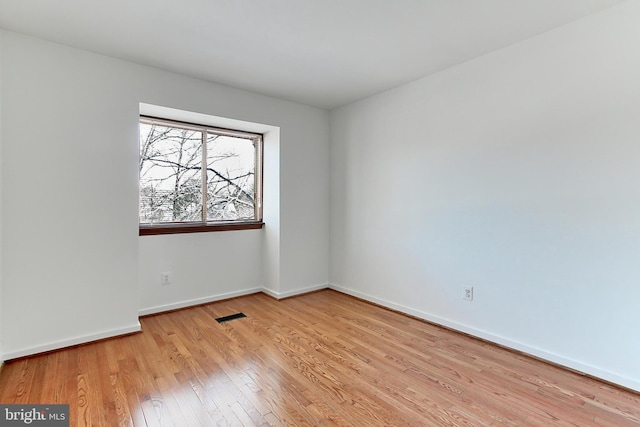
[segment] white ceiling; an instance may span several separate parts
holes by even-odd
[[[343,105],[507,46],[621,2],[621,0],[102,0],[0,0],[0,27],[99,53],[227,85],[310,105],[327,108]]]

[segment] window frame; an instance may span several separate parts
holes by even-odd
[[[153,223],[141,223],[139,215],[139,236],[150,235],[175,234],[205,232],[260,229],[264,228],[263,215],[263,183],[264,177],[263,173],[264,157],[264,134],[255,132],[225,128],[203,124],[169,119],[162,117],[140,114],[138,123],[158,124],[158,125],[197,130],[205,134],[210,131],[217,134],[250,139],[257,141],[255,165],[255,213],[256,219],[250,220],[208,221],[198,221]],[[138,181],[138,190],[139,194],[138,209],[140,213],[140,175]],[[138,161],[140,161],[140,143],[138,139]],[[203,186],[206,185],[203,180]]]

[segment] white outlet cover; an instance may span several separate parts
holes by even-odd
[[[171,282],[171,273],[169,272],[163,272],[162,274],[161,272],[161,276],[160,280],[162,285],[169,285]]]

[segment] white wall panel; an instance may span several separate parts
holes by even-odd
[[[640,390],[638,323],[640,232],[640,128],[637,121],[640,116],[640,49],[640,3],[628,2],[540,36],[332,112],[331,201],[331,282],[335,287],[546,358]],[[462,300],[462,286],[474,286],[474,302]]]

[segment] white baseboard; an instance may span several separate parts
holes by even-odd
[[[220,294],[199,298],[189,300],[185,300],[174,303],[162,305],[141,309],[139,311],[139,316],[142,316],[164,312],[208,303],[256,293],[263,291],[263,288],[253,288]]]
[[[284,292],[279,292],[263,287],[252,288],[243,290],[214,295],[162,305],[141,309],[139,311],[139,316],[150,315],[183,308],[239,297],[256,293],[262,292],[276,299],[281,299],[319,290],[329,288],[328,284],[317,285]]]
[[[315,291],[329,288],[329,284],[321,284],[317,285],[303,288],[300,288],[293,290],[285,292],[277,292],[267,288],[262,288],[261,291],[272,297],[276,299],[282,299],[291,297]]]
[[[512,349],[579,372],[633,390],[640,392],[640,381],[629,378],[556,354],[515,341],[444,318],[384,300],[356,291],[336,285],[330,284],[328,288],[359,298],[418,318],[492,342],[504,347]]]
[[[478,329],[418,310],[374,297],[370,295],[332,284],[322,284],[283,292],[278,292],[265,288],[255,288],[221,294],[143,309],[138,312],[140,316],[152,314],[256,293],[263,292],[277,299],[282,299],[327,288],[335,290],[406,314],[504,346],[600,379],[640,392],[640,381],[626,377],[568,358]],[[49,343],[42,345],[10,352],[0,357],[0,362],[17,358],[59,349],[98,340],[141,331],[140,323],[135,324],[127,327]]]
[[[137,322],[130,326],[77,337],[69,339],[52,342],[37,346],[22,349],[15,351],[11,351],[3,355],[3,361],[37,354],[60,349],[99,340],[105,339],[137,332],[141,331],[141,326],[139,322]]]

